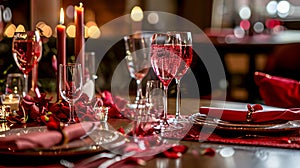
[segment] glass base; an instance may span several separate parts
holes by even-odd
[[[63,125],[68,126],[69,126],[73,124],[74,124],[78,123],[74,120],[75,121],[71,120],[69,121]]]
[[[167,121],[164,121],[168,123],[168,124],[164,126],[164,131],[174,131],[178,130],[183,129],[185,124],[184,123],[188,122],[188,119],[184,118],[185,117],[181,117],[177,119],[175,118],[168,118]]]

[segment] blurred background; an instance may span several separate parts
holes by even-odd
[[[20,30],[28,30],[37,27],[42,30],[44,38],[43,47],[43,56],[38,66],[39,78],[39,86],[43,92],[55,92],[56,76],[52,66],[53,55],[56,55],[56,26],[59,22],[59,12],[62,7],[65,13],[65,24],[67,28],[67,55],[69,60],[74,60],[73,46],[74,42],[74,5],[78,6],[81,1],[84,5],[85,35],[86,39],[101,39],[101,26],[113,20],[126,14],[134,14],[144,11],[157,11],[166,12],[180,16],[190,21],[203,30],[215,46],[223,62],[226,73],[226,79],[220,79],[219,90],[227,90],[227,99],[236,101],[249,102],[257,102],[261,100],[253,79],[254,71],[262,71],[271,74],[300,80],[300,71],[298,50],[300,39],[300,21],[300,1],[294,0],[162,0],[112,0],[106,1],[76,0],[53,0],[49,1],[41,0],[0,0],[0,84],[4,83],[8,73],[20,72],[14,62],[11,53],[11,38],[14,32]],[[107,52],[102,64],[96,71],[96,90],[110,89],[110,73],[124,57],[122,44],[117,44]],[[200,60],[193,62],[191,68],[202,85],[200,90],[203,97],[208,96],[215,90],[211,89],[208,81],[204,84],[208,77]],[[166,26],[157,19],[148,19],[148,22],[156,26]],[[110,32],[112,36],[119,32]],[[173,89],[169,92],[175,95]],[[107,62],[111,64],[107,68]],[[122,25],[119,30],[122,31]]]

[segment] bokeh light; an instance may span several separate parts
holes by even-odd
[[[239,12],[239,15],[241,19],[246,20],[250,18],[251,16],[251,8],[250,10],[249,6],[245,6],[241,8]]]
[[[72,19],[74,18],[74,7],[71,5],[69,5],[66,9],[66,14],[67,18]]]
[[[21,24],[17,26],[16,31],[17,32],[25,32],[25,28],[24,25]]]
[[[276,15],[277,11],[277,3],[278,5],[277,1],[273,0],[269,2],[268,3],[266,6],[266,10],[268,14],[272,16],[272,15]]]
[[[278,25],[281,25],[281,21],[277,19],[267,19],[265,23],[266,27],[270,29],[271,29]]]
[[[92,27],[91,25],[88,29],[88,33],[87,33],[90,38],[92,38],[96,39],[100,37],[101,33],[100,29],[96,26],[94,24]]]
[[[76,29],[74,24],[69,24],[71,25],[67,26],[66,33],[68,36],[69,37],[74,38],[75,36],[75,29]]]
[[[130,15],[131,19],[136,22],[142,21],[144,16],[143,15],[143,10],[140,8],[142,7],[136,6],[134,7],[133,8]]]
[[[9,24],[6,28],[4,34],[6,36],[10,38],[13,37],[14,33],[16,30],[16,26],[13,24]]]
[[[235,27],[234,30],[234,36],[237,38],[243,38],[245,36],[245,32],[242,28],[238,27]]]
[[[256,22],[253,27],[254,32],[258,33],[262,33],[264,30],[264,24],[261,22]]]
[[[148,15],[147,19],[150,24],[157,24],[159,21],[159,17],[157,13],[153,12],[152,12]]]
[[[277,8],[278,14],[280,17],[284,17],[288,16],[290,9],[290,3],[287,1],[283,0],[283,1],[278,2]]]
[[[40,29],[43,35],[48,38],[52,36],[53,32],[50,26],[48,25],[44,22],[38,22],[36,25],[36,27]]]
[[[240,27],[245,30],[249,30],[251,25],[249,20],[242,20],[240,23]]]

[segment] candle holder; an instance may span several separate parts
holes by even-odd
[[[13,94],[3,94],[1,95],[2,111],[4,115],[5,116],[12,115],[19,110],[20,96],[21,95],[17,94],[11,93]],[[9,108],[11,110],[6,110]]]

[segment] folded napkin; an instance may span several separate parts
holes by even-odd
[[[286,108],[291,108],[300,107],[300,82],[292,79],[275,76],[272,76],[268,74],[260,72],[255,72],[254,78],[255,82],[259,89],[259,92],[266,105],[279,107]]]
[[[39,148],[48,148],[57,145],[69,142],[79,138],[84,135],[90,130],[93,128],[95,123],[91,122],[82,122],[84,123],[79,123],[73,124],[64,128],[60,133],[60,131],[52,130],[48,130],[45,132],[36,132],[25,134],[19,135],[13,135],[5,137],[0,137],[0,149],[5,150],[21,150]]]
[[[252,105],[254,106],[247,105],[249,106],[244,109],[246,110],[240,109],[227,109],[212,107],[200,107],[199,112],[206,115],[210,117],[215,117],[225,121],[236,122],[253,122],[257,123],[262,122],[281,121],[300,120],[300,108],[282,109],[271,109],[265,110],[259,105]]]

